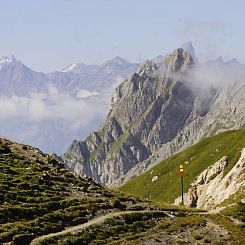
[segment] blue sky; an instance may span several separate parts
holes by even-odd
[[[90,63],[100,63],[117,55],[132,61],[141,62],[145,59],[154,57],[159,54],[164,54],[179,46],[185,41],[192,40],[199,60],[206,60],[222,55],[225,60],[235,57],[245,64],[245,51],[244,47],[245,33],[245,17],[244,13],[245,1],[241,0],[207,0],[203,1],[191,0],[87,0],[0,0],[0,54],[9,56],[13,54],[25,64],[39,71],[50,71],[61,68],[71,63],[79,62]]]

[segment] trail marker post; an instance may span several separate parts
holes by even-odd
[[[184,165],[180,164],[182,165],[179,165],[180,169],[179,172],[180,170],[181,182],[181,186],[182,200],[182,205],[184,205],[184,200],[183,185],[183,181],[184,169]]]

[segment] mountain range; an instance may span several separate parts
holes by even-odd
[[[0,134],[10,138],[28,143],[36,146],[47,152],[55,152],[60,155],[73,139],[86,137],[90,131],[99,127],[106,114],[109,103],[111,92],[118,82],[130,76],[137,68],[139,64],[131,63],[119,57],[116,57],[100,65],[72,64],[62,70],[49,73],[35,72],[13,56],[11,57],[0,57]]]
[[[126,78],[136,70],[139,64],[129,62],[119,57],[114,58],[105,62],[100,65],[86,65],[82,63],[72,64],[63,69],[48,73],[37,72],[28,67],[14,57],[15,56],[8,57],[1,56],[0,59],[0,83],[1,95],[6,95],[10,96],[14,94],[20,96],[25,96],[34,93],[48,92],[51,85],[57,88],[59,93],[77,94],[75,93],[81,89],[100,92],[110,89],[114,84]]]

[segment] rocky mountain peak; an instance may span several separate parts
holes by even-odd
[[[152,76],[157,69],[157,65],[152,61],[148,60],[146,60],[139,68],[137,71],[137,72],[139,75],[144,77],[145,76]]]
[[[198,61],[198,60],[195,54],[195,50],[191,41],[190,41],[183,43],[181,46],[182,49],[186,51],[190,54],[192,58],[194,63],[197,63]]]
[[[193,58],[192,57],[190,53],[182,48],[178,48],[168,55],[163,62],[163,64],[169,72],[177,72],[183,70],[187,67],[194,64]]]

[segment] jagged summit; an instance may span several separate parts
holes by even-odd
[[[184,43],[178,48],[180,48],[184,50],[190,54],[192,58],[194,63],[198,63],[198,60],[195,54],[195,50],[191,41],[189,41]],[[167,57],[172,54],[175,50],[173,51],[168,53],[164,55],[162,55],[160,54],[151,59],[151,61],[158,65],[162,63],[166,58]]]
[[[178,48],[170,52],[163,56],[164,55],[159,55],[150,60],[163,70],[171,73],[183,69],[187,66],[192,65],[198,63],[198,60],[195,55],[195,51],[191,41],[188,41],[182,45]]]
[[[147,60],[138,68],[137,73],[142,76],[152,76],[154,72],[155,71],[157,70],[157,66],[153,61]]]
[[[176,72],[180,70],[185,69],[186,67],[191,65],[194,64],[193,58],[189,52],[182,48],[177,48],[179,49],[176,49],[171,53],[164,59],[163,64],[167,69],[168,71],[172,72]]]
[[[0,70],[4,67],[12,63],[16,63],[17,61],[14,55],[11,55],[11,57],[5,56],[0,56]]]
[[[191,56],[194,62],[194,63],[198,63],[198,60],[195,54],[195,50],[191,41],[188,41],[184,43],[181,45],[181,48],[187,51]]]

